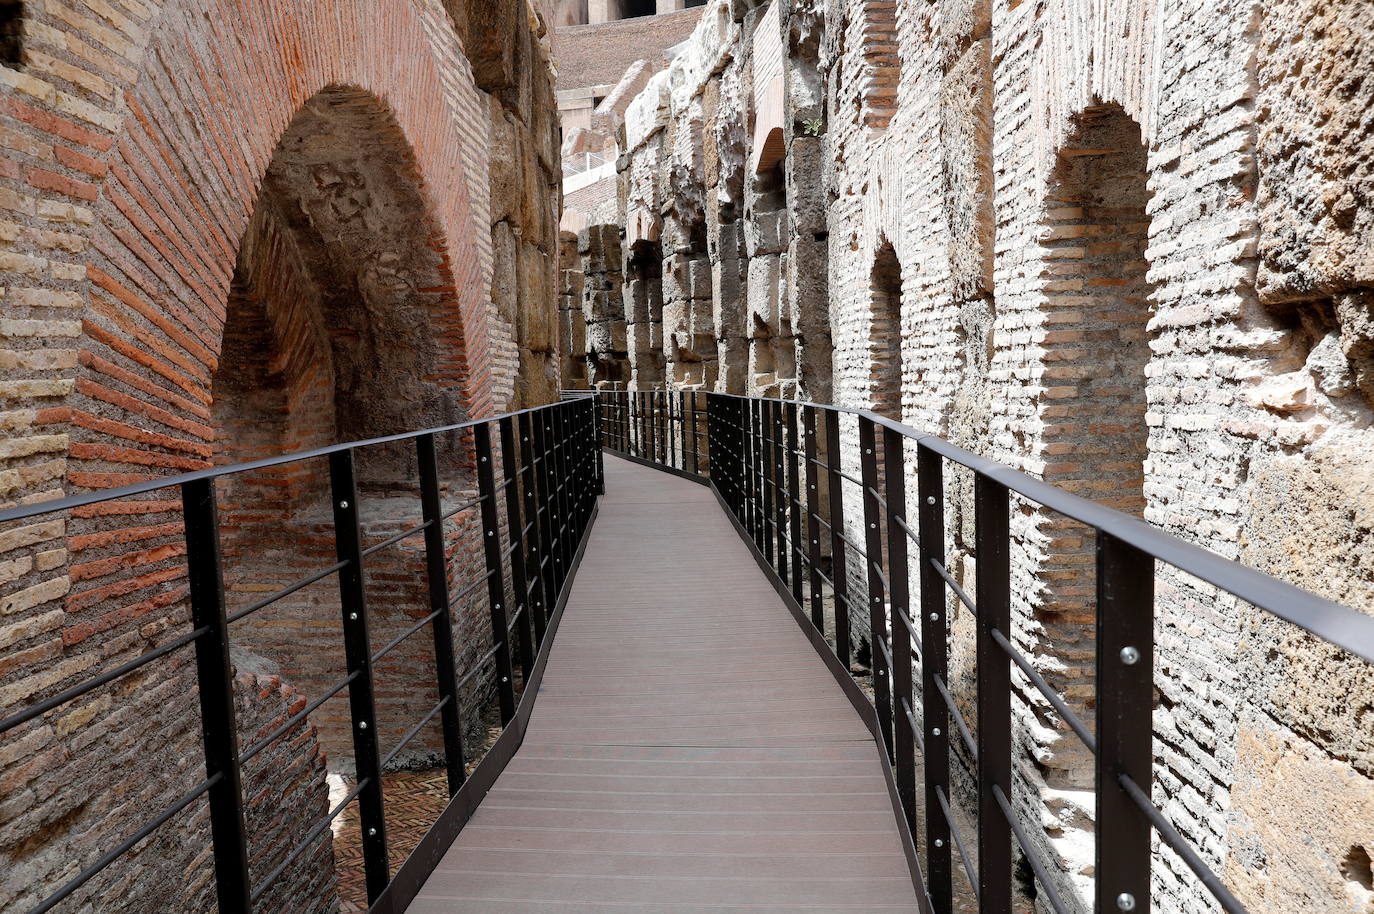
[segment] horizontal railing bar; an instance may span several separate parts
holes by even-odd
[[[444,610],[434,610],[378,650],[372,656],[370,661],[374,664],[409,637],[439,616]]]
[[[891,591],[890,582],[880,563],[870,559],[869,562],[871,569],[878,577],[882,585],[884,592]]]
[[[557,408],[560,403],[533,407],[492,417],[470,420],[462,423],[337,444],[309,450],[290,453],[260,460],[151,479],[143,482],[19,506],[0,511],[0,524],[21,520],[40,515],[130,497],[201,480],[216,479],[240,473],[325,457],[335,453],[414,439],[424,436],[453,433],[508,417]]]
[[[834,532],[848,546],[862,556],[867,557],[866,549],[848,537],[848,535],[841,530],[836,529],[832,524],[825,519],[817,516],[817,519],[828,529]]]
[[[1056,914],[1067,914],[1067,909],[1056,887],[1050,882],[1048,873],[1030,845],[1029,840],[1013,810],[1009,801],[998,784],[992,784],[992,793],[1023,852],[1024,857],[1030,866]]]
[[[891,651],[884,638],[880,637],[877,640],[877,644],[886,662],[885,670],[890,673],[894,668],[893,657]]]
[[[475,675],[481,670],[490,659],[494,657],[501,647],[506,642],[502,641],[493,646],[489,651],[476,661],[476,662],[458,681],[455,689],[461,689]]]
[[[519,619],[526,611],[526,605],[522,604],[511,614],[509,623],[507,626],[507,634],[509,634],[515,627]]]
[[[909,527],[902,515],[895,515],[892,519],[898,524],[912,542],[919,545],[919,535]]]
[[[978,757],[978,751],[970,730],[962,714],[958,708],[946,684],[941,676],[936,675],[932,677],[937,689],[955,721],[963,743],[973,762],[977,765]]]
[[[920,753],[924,756],[925,750],[922,727],[916,718],[907,697],[902,695],[900,698],[900,704],[910,727],[913,738]]]
[[[292,862],[306,850],[310,848],[336,817],[366,789],[371,782],[371,778],[363,778],[307,835],[305,839],[288,853],[285,859],[264,878],[262,882],[252,888],[250,901],[257,902],[261,896],[281,875]]]
[[[481,503],[485,499],[486,495],[479,495],[443,513],[440,517],[441,521],[449,519],[458,513]]]
[[[210,626],[202,626],[162,646],[82,683],[71,687],[10,717],[0,721],[0,734],[7,731],[127,674],[188,644],[210,631]]]
[[[1118,774],[1117,779],[1125,792],[1152,824],[1162,841],[1178,854],[1225,910],[1230,914],[1248,914],[1247,910],[1201,859],[1188,841],[1182,837],[1151,800],[1131,778],[1124,774]]]
[[[951,806],[943,787],[936,785],[934,791],[953,840],[976,902],[979,898],[979,882],[976,870],[973,865],[967,852],[963,838],[951,810]]]
[[[420,731],[427,724],[445,707],[450,700],[450,696],[445,696],[415,725],[404,734],[396,745],[381,762],[383,767],[391,763],[397,755]]]
[[[894,607],[892,614],[901,621],[908,632],[910,637],[912,649],[918,660],[920,661],[922,646],[919,627],[914,622],[906,613],[899,610]]]
[[[300,711],[290,717],[265,737],[240,754],[240,764],[246,762],[271,743],[307,718],[310,713],[335,696],[361,675],[361,671],[355,670],[307,705]]]
[[[963,589],[953,578],[943,564],[932,557],[929,562],[939,575],[953,590],[962,603],[967,607],[972,615],[977,616],[977,610],[976,606]]]
[[[221,780],[223,775],[217,772],[193,788],[165,810],[65,884],[55,893],[49,896],[38,906],[28,914],[44,914],[68,897],[89,880],[207,792]]]
[[[419,524],[362,550],[362,556],[367,557],[398,542],[422,532],[432,524],[433,520],[426,520]]]
[[[1015,648],[999,629],[992,628],[989,633],[994,641],[1034,684],[1093,754],[1097,753],[1096,739],[1078,717],[1052,688],[1039,672]]]
[[[449,602],[449,608],[452,609],[455,603],[483,584],[493,573],[489,570],[452,597]]]
[[[225,622],[230,623],[238,621],[268,606],[277,601],[317,582],[342,569],[348,565],[348,560],[343,560],[302,579],[227,616]]]

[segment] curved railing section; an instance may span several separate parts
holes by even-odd
[[[924,818],[923,853],[916,867],[926,912],[951,912],[953,857],[956,853],[982,914],[1011,914],[1013,903],[1013,846],[1018,845],[1052,909],[1063,914],[1083,908],[1066,897],[1013,807],[1012,667],[1022,672],[1094,758],[1096,784],[1094,911],[1150,911],[1152,832],[1184,861],[1224,911],[1240,914],[1246,909],[1151,800],[1156,562],[1163,563],[1219,588],[1374,664],[1374,618],[1240,565],[1123,514],[871,412],[826,405],[678,390],[597,392],[604,448],[709,481],[790,594],[847,670],[857,643],[867,641],[873,705],[907,825],[916,834]],[[1096,726],[1089,726],[1013,642],[1011,574],[1013,495],[1092,528],[1096,537]],[[976,567],[972,594],[946,566],[947,466],[954,464],[971,473]],[[974,616],[977,681],[970,722],[948,679],[950,598]],[[961,826],[951,794],[951,759],[967,766],[966,780],[976,786],[976,835]],[[854,619],[866,620],[867,632],[852,632]],[[841,436],[841,419],[856,425]],[[857,491],[861,505],[845,504]]]

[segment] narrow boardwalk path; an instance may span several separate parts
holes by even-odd
[[[607,489],[555,641],[524,743],[409,909],[412,914],[537,912],[918,911],[877,747],[856,713],[746,548],[710,490],[689,481],[607,455]]]

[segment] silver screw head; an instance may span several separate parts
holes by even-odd
[[[349,502],[345,500],[339,503],[340,509],[347,509],[349,506]]]
[[[1129,893],[1120,893],[1116,899],[1116,904],[1119,910],[1124,911],[1133,911],[1136,907],[1136,901],[1133,895]]]
[[[509,681],[508,677],[503,676],[502,678],[502,682],[504,683]]]
[[[932,728],[932,735],[936,736],[940,736],[942,732],[940,728]]]
[[[358,618],[358,614],[356,613],[350,613],[349,615],[349,619],[352,620],[357,620]]]
[[[365,730],[368,729],[368,723],[365,721],[359,721],[359,729]]]
[[[926,504],[932,506],[936,505],[936,500],[934,496],[927,496],[926,500]]]
[[[1133,646],[1126,646],[1120,652],[1120,657],[1123,663],[1127,665],[1134,665],[1140,661],[1140,653],[1138,649]]]
[[[944,846],[944,840],[938,838],[934,840],[934,846],[938,848]]]
[[[370,827],[368,831],[369,836],[377,836],[377,829],[374,827]]]
[[[934,622],[939,620],[939,613],[933,612],[929,614],[930,621]]]

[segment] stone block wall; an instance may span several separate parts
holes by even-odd
[[[662,350],[628,349],[633,383],[825,400],[879,411],[1159,526],[1188,540],[1372,613],[1371,537],[1370,248],[1374,99],[1366,80],[1374,21],[1362,7],[1329,2],[949,0],[909,3],[720,0],[707,5],[691,42],[624,110],[619,218],[600,233],[658,245],[666,278],[704,250],[710,266],[714,373],[675,373],[675,335],[693,309],[665,307]],[[1254,911],[1346,911],[1370,905],[1368,807],[1374,791],[1367,758],[1370,669],[1163,566],[1157,574],[1156,802]],[[1091,720],[1095,606],[1091,531],[1020,503],[1013,509],[1015,642],[1080,713]],[[1084,899],[1092,881],[1092,797],[1087,753],[1029,683],[1019,678],[1017,805],[1064,892]],[[976,568],[970,479],[948,470],[950,568],[968,586]],[[1185,912],[1216,909],[1182,862],[1162,849],[1155,865],[1156,909]],[[966,702],[974,680],[969,617],[952,601],[952,679]],[[782,110],[771,102],[774,36],[781,33]],[[858,466],[853,423],[843,426],[843,461]]]
[[[552,400],[557,387],[556,255],[560,173],[546,3],[502,2],[470,12],[462,0],[323,2],[248,0],[42,0],[0,6],[0,399],[0,504],[30,502],[344,440],[444,423]],[[27,906],[93,861],[142,819],[167,805],[202,777],[193,663],[183,650],[0,737],[0,907]],[[164,491],[0,529],[0,716],[178,637],[187,630],[185,554],[176,491]],[[331,550],[318,528],[328,476],[319,461],[219,485],[231,599],[245,604]],[[73,910],[195,910],[210,874],[204,813],[193,807],[78,892]],[[307,591],[279,629],[253,618],[235,631],[258,648],[319,643],[315,668],[277,661],[296,705],[324,680],[329,619],[337,600],[326,582]],[[418,520],[412,452],[396,446],[358,458],[372,541]],[[372,574],[381,638],[409,623],[422,595],[415,548],[409,541]],[[467,444],[451,442],[441,472],[455,502],[473,485]],[[277,796],[298,808],[280,824],[302,835],[321,812],[310,787]],[[484,652],[490,624],[472,611],[457,617],[465,662]],[[454,580],[469,580],[479,556],[466,525],[452,527]],[[399,735],[420,703],[402,683],[382,684]],[[426,634],[394,659],[400,678],[424,673]],[[330,745],[329,764],[347,764],[325,714],[309,742]],[[274,699],[241,708],[244,740]],[[282,760],[283,770],[312,769],[319,762]],[[318,872],[307,893],[331,894]],[[294,894],[286,908],[317,910]]]

